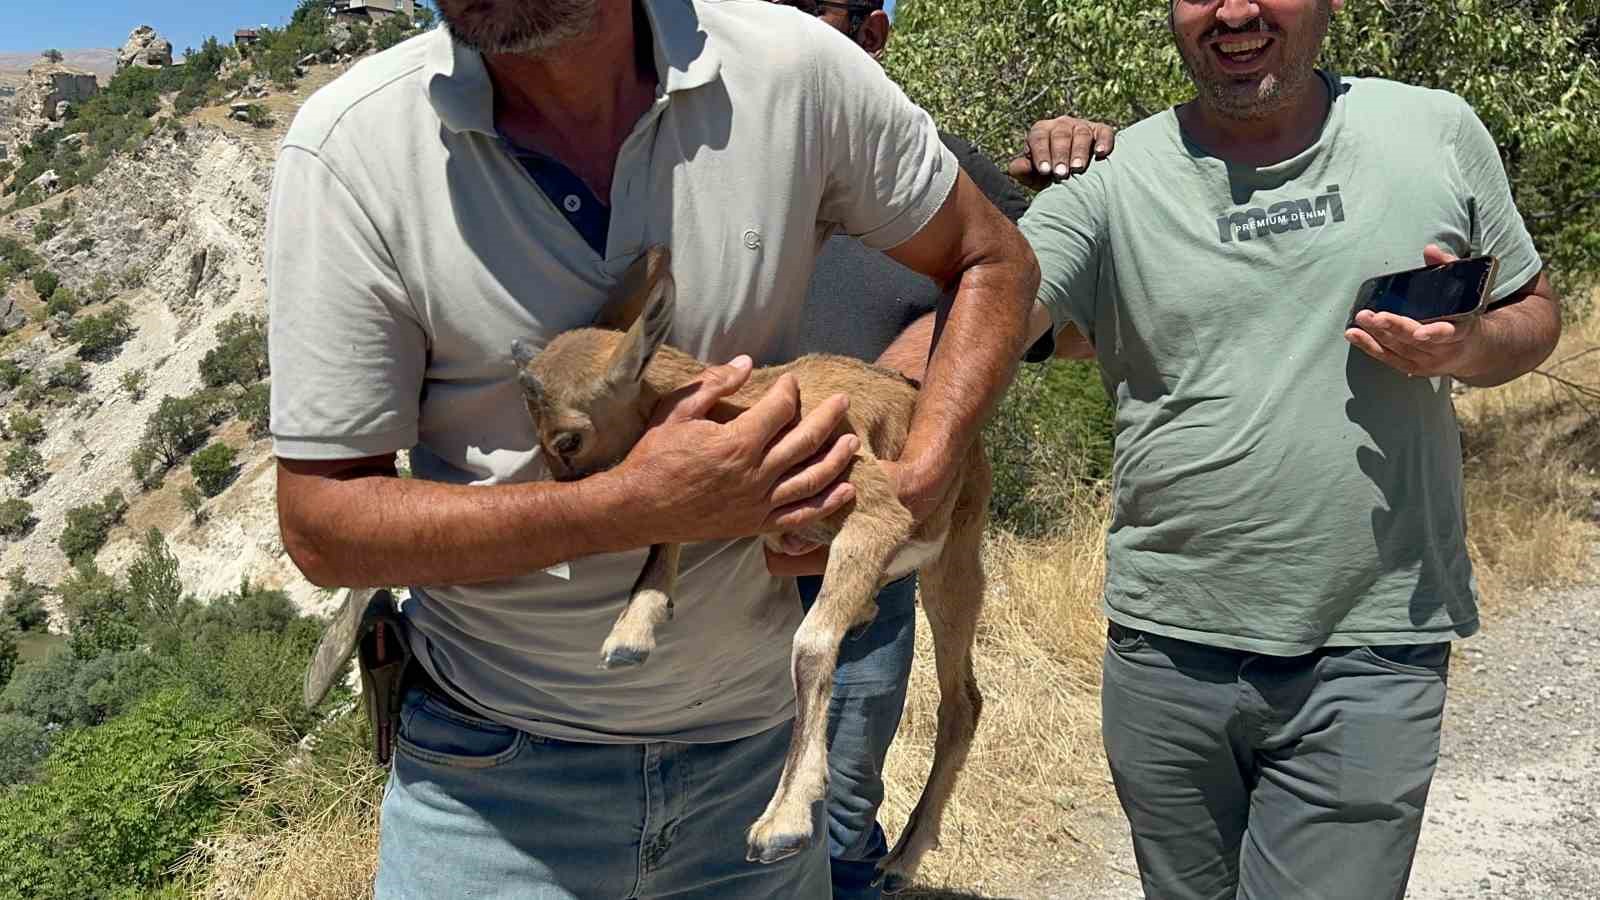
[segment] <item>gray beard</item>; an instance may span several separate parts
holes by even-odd
[[[472,27],[463,27],[443,12],[444,4],[440,4],[441,18],[455,41],[486,55],[510,54],[539,57],[592,32],[597,14],[596,0],[519,0],[521,7],[539,10],[536,14],[523,14],[516,21],[475,23]]]

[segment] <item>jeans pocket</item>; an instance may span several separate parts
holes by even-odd
[[[1407,674],[1438,676],[1445,673],[1451,651],[1451,643],[1445,642],[1397,645],[1365,645],[1357,649],[1358,653],[1369,661],[1385,668]]]
[[[525,744],[527,735],[516,729],[457,709],[425,691],[413,690],[406,697],[401,710],[401,724],[396,742],[397,751],[424,762],[447,767],[481,769],[503,764],[515,756]]]

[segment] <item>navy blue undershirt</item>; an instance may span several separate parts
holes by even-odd
[[[581,179],[560,161],[540,153],[522,148],[509,141],[504,141],[508,149],[552,203],[600,257],[605,259],[610,215],[609,207],[601,202]]]

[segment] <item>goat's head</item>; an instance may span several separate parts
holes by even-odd
[[[619,293],[596,320],[596,326],[562,333],[537,353],[521,341],[513,341],[512,353],[527,406],[553,476],[559,480],[574,480],[618,464],[644,432],[656,398],[644,389],[644,371],[672,328],[675,294],[666,247],[653,247],[628,270]]]

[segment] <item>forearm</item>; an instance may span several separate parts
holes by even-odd
[[[280,521],[286,548],[308,579],[322,586],[444,585],[469,584],[525,575],[573,558],[648,545],[651,540],[635,532],[644,517],[625,513],[628,493],[605,474],[570,483],[544,482],[491,486],[463,486],[374,474],[336,479],[318,479],[316,484],[286,484],[280,467]]]
[[[998,231],[992,247],[963,270],[945,323],[927,369],[901,462],[939,482],[948,477],[992,413],[1013,376],[1029,337],[1030,315],[1038,285],[1038,271],[1031,251],[1016,231]]]
[[[904,329],[879,356],[876,361],[876,365],[896,371],[909,378],[920,383],[925,375],[936,319],[936,313],[929,312],[916,320]]]
[[[1541,275],[1536,286],[1522,299],[1484,314],[1477,323],[1472,358],[1465,370],[1455,376],[1463,383],[1478,387],[1492,387],[1512,380],[1533,370],[1552,353],[1560,337],[1561,322],[1559,305],[1546,279]]]

